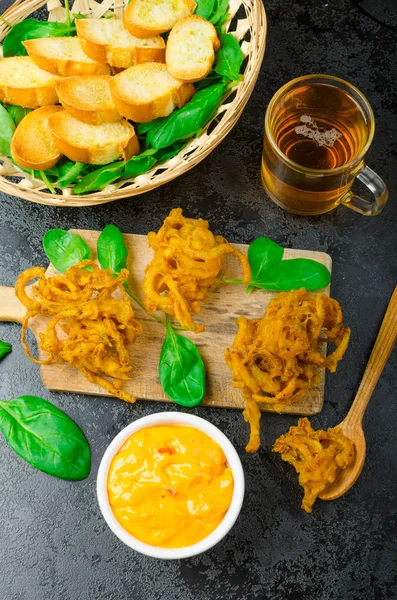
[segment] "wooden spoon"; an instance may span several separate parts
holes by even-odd
[[[369,401],[397,339],[397,287],[396,287],[390,301],[362,380],[354,401],[348,414],[339,426],[345,436],[354,443],[355,451],[355,456],[352,463],[345,469],[341,471],[335,482],[326,488],[319,496],[322,500],[333,500],[341,496],[350,489],[358,478],[362,470],[366,454],[366,446],[364,434],[362,427],[362,419]]]

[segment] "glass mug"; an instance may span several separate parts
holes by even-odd
[[[266,191],[272,200],[282,208],[294,213],[304,215],[318,215],[329,211],[342,204],[364,215],[378,215],[388,199],[388,192],[384,181],[364,163],[364,157],[373,139],[375,126],[373,113],[370,104],[359,90],[344,80],[329,75],[308,75],[293,80],[282,87],[272,98],[266,112],[264,142],[262,161],[262,180]],[[373,197],[369,200],[356,195],[350,189],[356,177],[369,189]]]

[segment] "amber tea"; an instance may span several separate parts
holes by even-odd
[[[361,93],[349,84],[333,77],[316,75],[300,78],[281,88],[271,101],[266,114],[264,146],[262,164],[262,177],[265,188],[271,198],[283,208],[299,214],[314,215],[329,211],[342,202],[348,205],[353,204],[356,198],[350,191],[353,181],[365,167],[363,157],[372,139],[374,127],[372,110]],[[376,214],[372,201],[357,198],[362,203],[355,209],[366,214]]]

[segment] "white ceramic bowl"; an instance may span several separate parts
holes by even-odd
[[[100,463],[97,480],[97,495],[100,508],[105,519],[110,528],[117,537],[128,546],[141,553],[152,557],[164,559],[179,559],[186,558],[203,553],[218,543],[229,531],[234,524],[240,512],[244,496],[244,475],[240,459],[232,444],[222,432],[215,426],[203,419],[193,415],[177,412],[161,412],[137,420],[126,427],[116,436],[107,449]],[[234,484],[234,490],[231,504],[222,521],[212,533],[199,542],[187,547],[172,549],[163,548],[149,545],[137,539],[123,528],[116,518],[110,505],[107,490],[108,473],[112,460],[126,440],[134,433],[141,429],[162,424],[178,424],[194,427],[202,431],[218,443],[224,452],[227,460],[227,465],[233,470]]]

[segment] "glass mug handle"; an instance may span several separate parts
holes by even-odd
[[[366,216],[375,216],[381,212],[388,198],[388,190],[384,182],[372,169],[365,165],[361,171],[356,176],[370,191],[374,198],[371,200],[366,199],[359,196],[350,191],[346,194],[342,200],[342,204]]]

